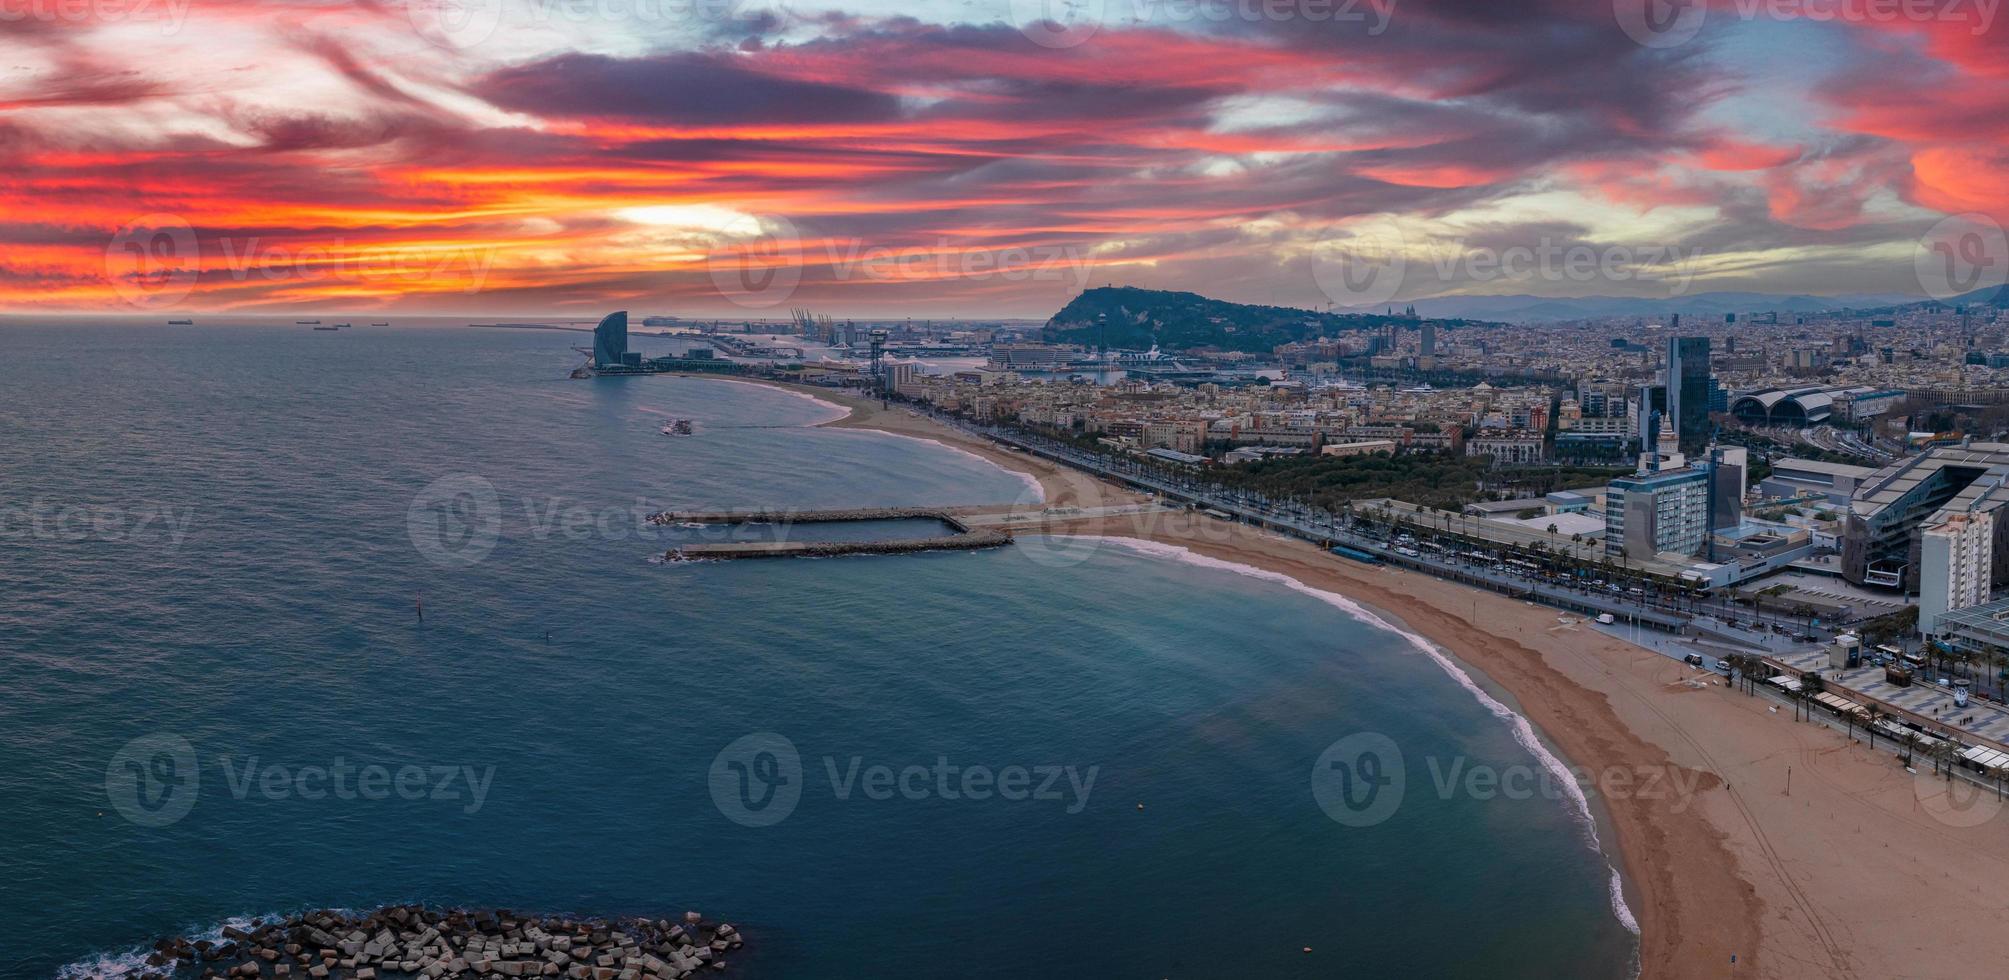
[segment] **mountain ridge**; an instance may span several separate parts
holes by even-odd
[[[1926,297],[1898,294],[1867,294],[1828,296],[1730,291],[1714,291],[1661,299],[1598,295],[1578,297],[1544,297],[1528,295],[1458,296],[1418,299],[1412,303],[1420,315],[1433,318],[1451,316],[1509,322],[1536,322],[1633,316],[1666,318],[1678,313],[1684,317],[1721,318],[1729,314],[1782,313],[1831,313],[1847,309],[1864,312],[1901,310],[1929,306],[2009,305],[2009,287],[1989,287],[1941,301]]]

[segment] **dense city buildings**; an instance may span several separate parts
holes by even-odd
[[[805,358],[797,376],[826,384],[858,383],[868,330],[891,330],[884,385],[899,397],[987,424],[1010,425],[1196,472],[1297,459],[1365,466],[1374,459],[1425,457],[1477,465],[1475,485],[1454,489],[1481,534],[1526,535],[1561,554],[1583,549],[1692,582],[1758,588],[1776,573],[1828,578],[1839,588],[1903,596],[1931,591],[1930,609],[1956,609],[1984,599],[2005,580],[2003,526],[1992,514],[2009,495],[2009,448],[1991,441],[2009,430],[2009,322],[1994,308],[1782,313],[1499,324],[1426,318],[1395,306],[1366,325],[1320,316],[1317,335],[1252,349],[1155,345],[1170,329],[1139,330],[1134,309],[1119,304],[1091,316],[1062,343],[1037,324],[860,324],[832,333],[831,355]],[[1602,482],[1566,484],[1573,502],[1559,505],[1554,484],[1527,493],[1530,472],[1602,466]],[[1234,338],[1241,307],[1208,301],[1187,334]],[[1177,295],[1118,290],[1122,302],[1153,302],[1176,313]],[[1106,342],[1117,319],[1134,347]],[[1274,330],[1280,311],[1263,307],[1260,325]],[[946,353],[962,363],[929,364]]]

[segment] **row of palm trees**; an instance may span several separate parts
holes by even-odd
[[[1605,578],[1635,580],[1654,594],[1673,597],[1677,609],[1693,609],[1699,590],[1686,582],[1661,578],[1631,567],[1629,552],[1622,546],[1615,557],[1600,548],[1587,548],[1582,534],[1573,534],[1568,547],[1554,546],[1545,541],[1535,541],[1513,551],[1539,562],[1548,569],[1558,562],[1569,572],[1590,567]],[[1342,505],[1341,512],[1349,520],[1358,515],[1392,529],[1404,522],[1420,530],[1434,530],[1446,535],[1455,534],[1468,540],[1480,540],[1477,523],[1484,519],[1453,508],[1419,504],[1406,522],[1402,514],[1386,504],[1377,504],[1357,513],[1350,500]],[[1558,525],[1550,524],[1547,529],[1550,534],[1558,533]]]

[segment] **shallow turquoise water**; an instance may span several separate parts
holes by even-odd
[[[33,927],[34,943],[0,946],[0,976],[41,976],[236,915],[409,900],[607,914],[708,911],[746,926],[748,975],[786,977],[1080,976],[1621,975],[1635,943],[1611,914],[1607,867],[1565,799],[1481,800],[1431,789],[1425,761],[1531,766],[1505,726],[1406,642],[1279,585],[1103,545],[1078,564],[1044,563],[1033,549],[898,557],[686,565],[652,563],[666,541],[635,521],[648,510],[982,503],[1020,499],[1024,482],[974,458],[909,438],[808,427],[830,408],[756,386],[669,378],[566,381],[574,335],[461,329],[48,326],[0,324],[0,627],[8,682],[0,689],[1,921]],[[1313,794],[1313,765],[1337,738],[1385,734],[1409,763],[1409,790],[1386,822],[1353,828],[1329,818]],[[785,738],[801,762],[794,808],[766,827],[741,824],[760,759],[720,751]],[[969,798],[961,773],[1026,771],[1028,799]],[[699,436],[660,436],[666,417],[697,418]],[[875,766],[895,781],[885,795],[867,790]],[[161,766],[185,742],[195,765]],[[380,767],[385,784],[364,792],[364,768]]]

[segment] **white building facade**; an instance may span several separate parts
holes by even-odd
[[[1948,612],[1984,603],[1989,600],[1993,560],[1994,512],[1951,514],[1944,521],[1920,531],[1919,608],[1919,629],[1922,635],[1935,635],[1938,618]]]

